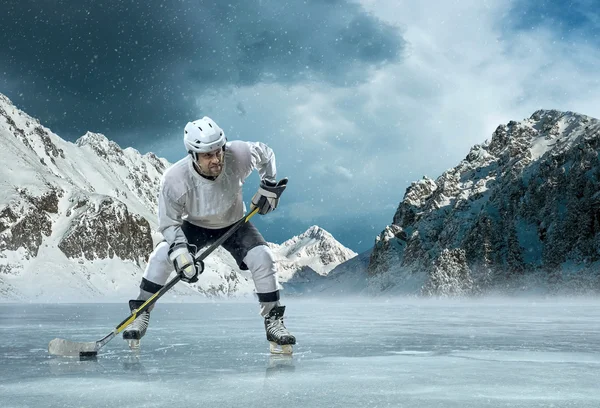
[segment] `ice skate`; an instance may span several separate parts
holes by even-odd
[[[293,346],[296,342],[295,338],[286,328],[283,321],[283,317],[285,309],[285,306],[278,306],[273,308],[265,318],[265,326],[267,339],[270,344],[270,352],[273,354],[292,354],[293,350]]]
[[[136,319],[123,331],[123,339],[127,341],[129,346],[132,351],[139,351],[141,337],[142,338],[145,334],[149,324],[149,312],[145,311],[138,315]],[[145,301],[143,300],[130,300],[129,303],[130,310],[132,311],[140,307]]]

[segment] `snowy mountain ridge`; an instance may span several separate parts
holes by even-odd
[[[279,271],[279,277],[281,282],[287,282],[297,272],[307,266],[319,275],[324,276],[328,274],[331,270],[340,264],[356,256],[356,253],[340,244],[331,234],[315,225],[310,227],[307,231],[298,236],[291,238],[280,245],[270,244],[278,263]]]
[[[434,180],[425,177],[409,186],[389,226],[377,237],[368,268],[370,293],[416,293],[428,295],[462,295],[497,291],[563,291],[581,293],[600,291],[600,121],[575,113],[552,110],[538,110],[529,119],[498,126],[491,139],[473,147],[463,161]]]
[[[0,94],[0,142],[4,148],[0,152],[0,158],[4,164],[0,170],[0,300],[25,301],[59,301],[122,300],[135,296],[146,260],[153,247],[162,237],[156,233],[157,194],[161,176],[170,163],[150,153],[143,155],[133,148],[124,149],[101,134],[88,132],[74,143],[67,142],[13,105],[8,98]],[[249,273],[240,271],[230,255],[220,248],[206,260],[206,270],[196,285],[179,284],[165,297],[172,300],[192,299],[198,296],[251,296],[254,289]],[[297,265],[278,253],[280,246],[273,244],[276,258],[285,259],[285,277],[307,264],[319,271],[335,266],[324,256],[315,255],[314,249],[303,251],[302,246],[297,247]],[[323,236],[327,235],[329,247],[342,247],[336,252],[349,253],[327,233],[323,232]]]

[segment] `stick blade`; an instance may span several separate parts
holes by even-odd
[[[51,340],[48,347],[49,354],[59,356],[65,356],[88,357],[97,355],[97,342],[75,342],[58,338]]]

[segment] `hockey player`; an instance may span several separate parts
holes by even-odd
[[[266,214],[275,209],[287,183],[287,178],[276,182],[276,162],[272,149],[260,142],[227,141],[223,131],[209,116],[186,124],[184,131],[184,144],[188,155],[165,171],[161,183],[158,206],[159,231],[165,239],[151,253],[141,281],[138,299],[129,301],[130,310],[136,309],[164,286],[174,268],[184,282],[196,282],[204,267],[203,262],[195,262],[194,254],[198,250],[210,244],[227,232],[231,225],[243,216],[245,211],[242,195],[242,185],[254,168],[258,170],[261,180],[259,189],[252,199],[252,209],[259,207],[259,214]],[[250,270],[261,307],[260,312],[264,319],[266,334],[273,353],[291,353],[295,338],[286,328],[283,321],[285,307],[280,304],[280,296],[277,288],[276,269],[273,255],[259,231],[250,222],[246,222],[221,245],[234,257],[241,270]],[[149,311],[140,314],[123,332],[123,338],[128,341],[132,348],[137,348],[148,327],[150,315]]]

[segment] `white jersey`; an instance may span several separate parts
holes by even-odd
[[[242,185],[253,169],[258,169],[261,178],[276,179],[276,165],[274,153],[267,145],[257,142],[232,141],[227,143],[224,155],[224,163],[221,173],[214,181],[205,178],[198,174],[193,165],[193,159],[190,155],[174,164],[163,174],[158,202],[158,229],[168,243],[188,242],[181,228],[183,220],[200,227],[214,229],[223,228],[231,225],[243,216],[246,210],[242,195]]]

